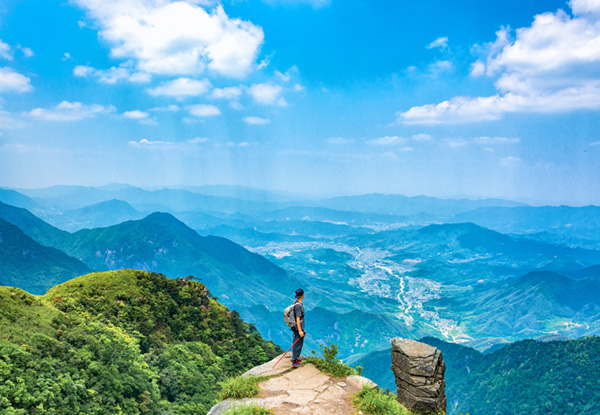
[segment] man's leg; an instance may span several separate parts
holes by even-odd
[[[303,339],[300,339],[296,344],[296,342],[300,337],[298,330],[295,328],[292,329],[293,333],[293,342],[295,343],[292,349],[292,357],[291,359],[292,363],[299,359],[301,348],[299,350],[297,347],[299,343],[303,342]]]
[[[297,343],[295,344],[293,348],[292,363],[297,362],[299,362],[301,353],[303,346],[304,338],[300,336],[297,330],[295,330],[294,335],[294,340],[299,339]]]

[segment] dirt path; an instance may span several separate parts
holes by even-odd
[[[292,368],[289,356],[286,356],[273,368],[279,357],[247,372],[242,376],[273,376],[259,384],[260,394],[254,398],[239,400],[226,400],[216,405],[209,411],[208,415],[220,415],[229,407],[242,404],[255,403],[261,406],[271,408],[276,415],[298,414],[311,415],[354,415],[358,413],[351,403],[353,394],[361,390],[364,383],[374,384],[368,379],[358,376],[351,376],[336,379],[330,375],[322,373],[313,364],[307,364],[297,369]]]

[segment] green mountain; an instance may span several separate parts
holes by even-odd
[[[0,201],[7,204],[27,209],[34,209],[41,208],[40,204],[31,198],[19,192],[10,189],[0,188]]]
[[[0,218],[0,270],[0,285],[19,287],[31,293],[42,294],[52,287],[75,277],[91,272],[90,268],[78,260],[69,256],[57,249],[41,245],[26,235],[17,227]]]
[[[60,247],[70,237],[69,233],[52,226],[31,213],[25,209],[13,206],[0,202],[0,218],[16,226],[20,229],[28,236],[43,245],[53,247]]]
[[[299,282],[284,271],[259,255],[250,252],[238,245],[226,239],[212,236],[203,237],[168,213],[154,213],[141,220],[126,222],[105,228],[81,230],[72,234],[70,240],[60,247],[67,253],[78,258],[92,268],[99,271],[132,268],[165,273],[174,277],[197,276],[228,303],[284,303],[287,299],[283,293],[290,291],[290,287],[301,286]]]
[[[498,283],[476,285],[472,290],[451,298],[431,300],[427,305],[438,309],[442,316],[459,316],[459,323],[468,329],[473,336],[479,338],[492,337],[502,337],[512,339],[520,339],[534,337],[541,333],[551,333],[559,331],[572,337],[600,334],[600,279],[585,279],[575,280],[563,275],[552,272],[539,271],[529,273],[521,277]]]
[[[214,299],[203,284],[186,279],[169,279],[161,275],[130,270],[91,274],[77,278],[51,289],[43,296],[34,296],[16,288],[0,287],[0,413],[8,415],[77,414],[176,414],[187,415],[204,414],[215,402],[221,381],[265,362],[282,352],[280,348],[264,340],[252,325],[243,322],[235,311],[230,311]]]
[[[486,355],[473,349],[432,338],[420,340],[441,350],[446,367],[445,379],[449,415],[469,414],[474,415],[586,415],[600,413],[600,393],[597,386],[600,382],[600,374],[596,369],[600,361],[600,337],[590,337],[578,340],[541,342],[532,340],[518,341]],[[389,349],[375,352],[353,361],[353,365],[364,366],[363,374],[393,392],[396,388],[391,370],[391,353]]]

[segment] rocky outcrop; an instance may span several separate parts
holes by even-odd
[[[266,376],[270,378],[259,384],[260,394],[256,397],[239,400],[229,399],[223,401],[214,406],[207,415],[221,415],[234,406],[253,404],[272,409],[275,415],[303,414],[308,415],[355,415],[356,411],[351,403],[352,395],[361,390],[364,383],[372,387],[378,387],[372,381],[360,376],[349,376],[342,378],[336,378],[321,372],[313,364],[307,364],[298,369],[292,369],[290,358],[292,353],[289,353],[273,368],[279,357],[272,360],[247,372],[243,376]]]
[[[395,337],[392,341],[392,369],[396,380],[398,401],[411,411],[424,414],[446,412],[445,379],[444,381],[445,365],[442,358],[442,354],[437,348],[412,340]]]

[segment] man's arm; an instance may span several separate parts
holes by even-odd
[[[305,333],[302,329],[300,318],[297,315],[296,317],[296,323],[300,337],[304,337]]]

